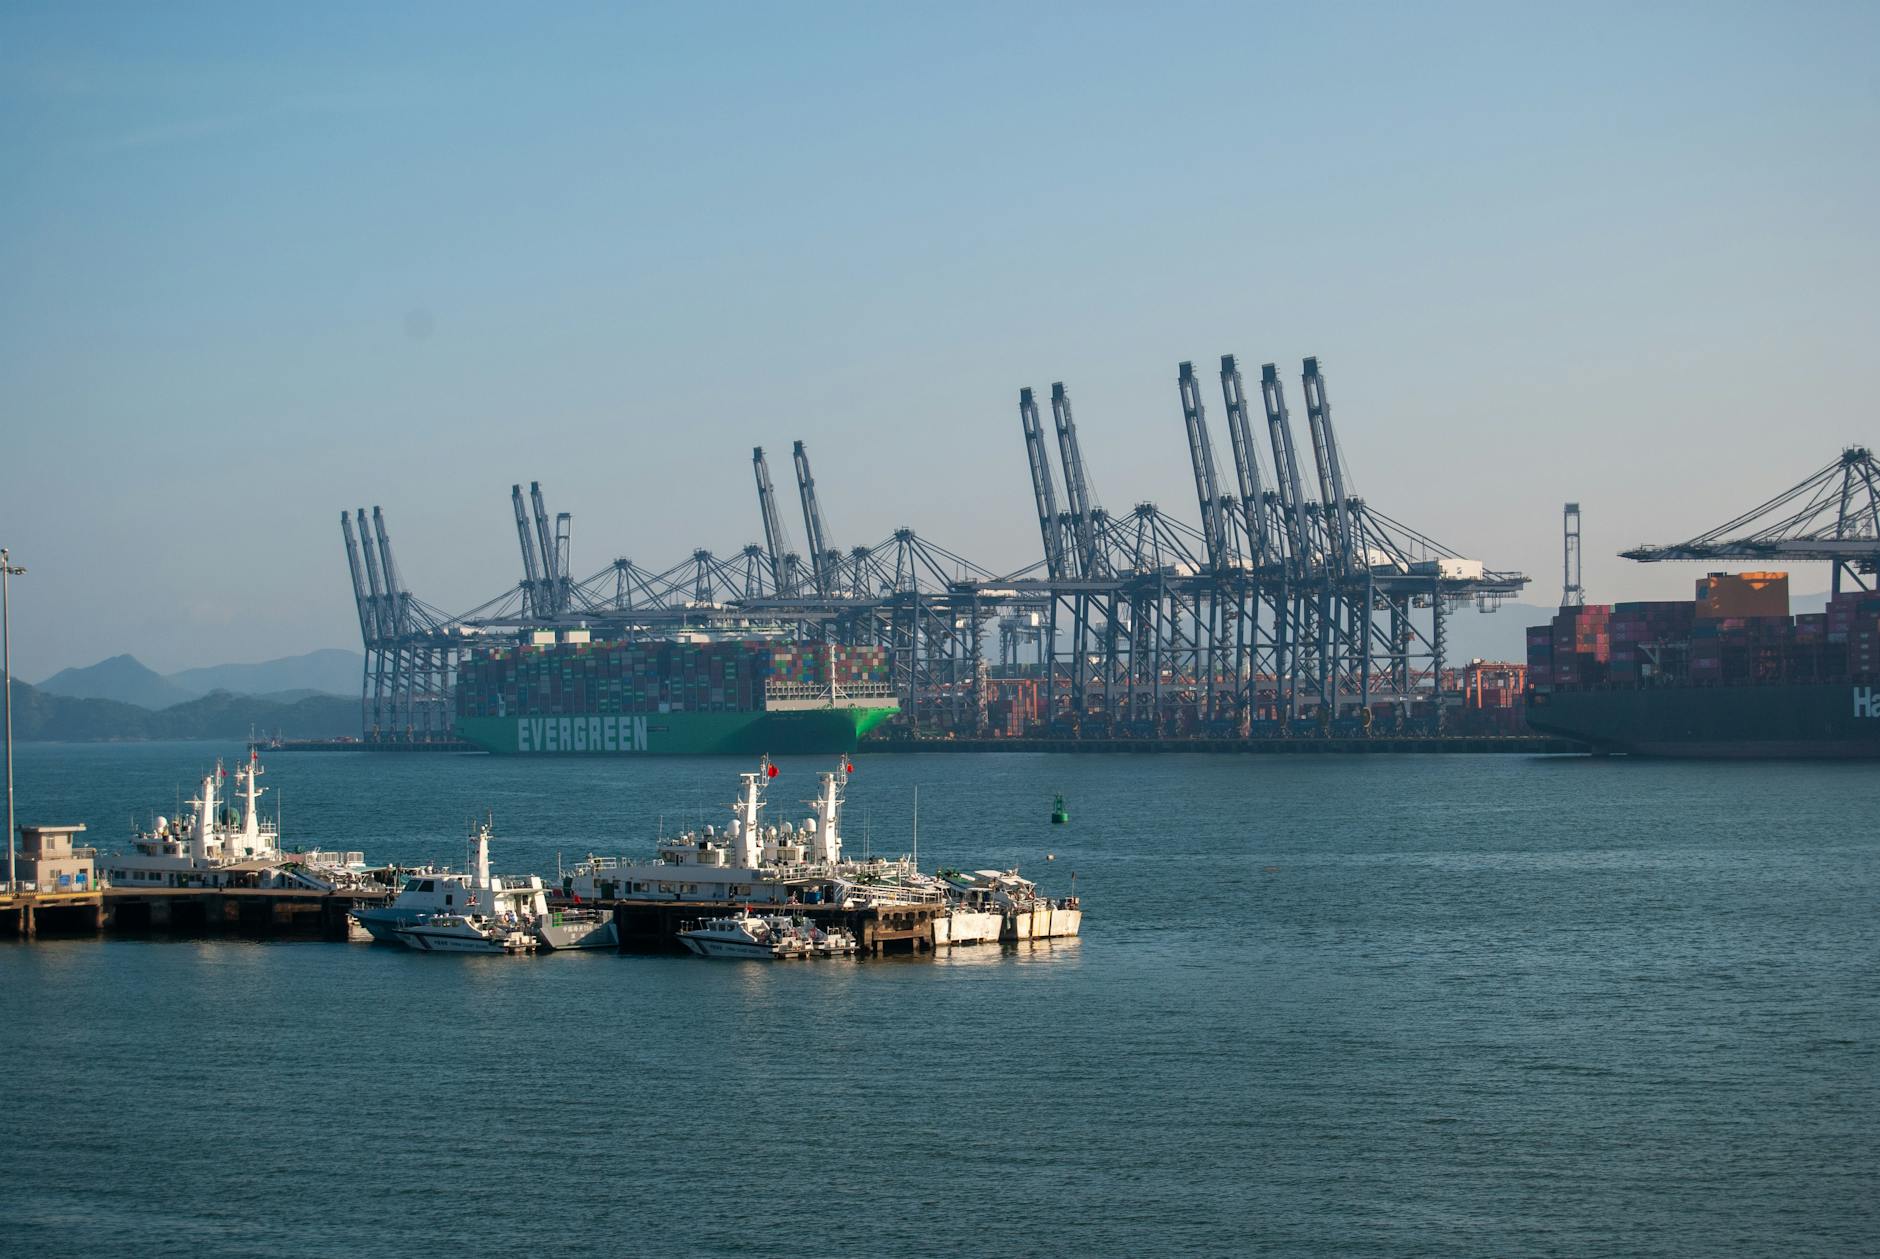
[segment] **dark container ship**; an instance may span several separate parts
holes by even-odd
[[[1787,577],[1782,573],[1711,574],[1699,581],[1696,598],[1688,602],[1643,602],[1563,608],[1550,624],[1527,630],[1529,677],[1527,721],[1538,732],[1574,739],[1600,752],[1710,758],[1880,759],[1880,594],[1864,591],[1835,595],[1823,613],[1789,615]]]

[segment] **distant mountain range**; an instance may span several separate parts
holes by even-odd
[[[358,735],[362,726],[359,698],[314,693],[284,702],[278,698],[236,695],[221,690],[158,710],[104,698],[82,698],[55,694],[15,681],[13,691],[14,735],[23,741],[104,741],[168,739],[242,739],[253,733],[266,737],[278,732],[289,738],[327,738]]]
[[[126,653],[86,667],[65,669],[38,684],[37,691],[68,698],[108,700],[156,711],[162,710],[218,692],[288,703],[318,695],[358,696],[364,658],[358,653],[341,649],[324,649],[300,655],[256,663],[226,664],[186,670],[161,676]]]

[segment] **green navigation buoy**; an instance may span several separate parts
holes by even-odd
[[[1055,798],[1051,819],[1052,824],[1066,824],[1069,820],[1069,814],[1063,797],[1060,793]]]

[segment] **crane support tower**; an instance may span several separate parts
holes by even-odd
[[[1581,511],[1579,502],[1567,502],[1563,508],[1563,590],[1561,608],[1582,607],[1585,601],[1582,581],[1581,552]]]

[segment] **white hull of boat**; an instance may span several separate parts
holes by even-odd
[[[542,945],[551,950],[596,949],[615,949],[618,944],[616,925],[612,917],[608,916],[597,921],[588,920],[569,922],[542,922],[535,927],[535,935]]]
[[[1003,916],[997,913],[956,909],[949,914],[933,918],[934,945],[941,946],[980,943],[998,943],[1003,931]]]
[[[771,944],[698,937],[681,933],[680,940],[695,954],[710,958],[772,960],[797,955],[789,953],[777,953]]]
[[[503,955],[508,953],[527,951],[533,948],[533,942],[519,932],[502,935],[486,936],[417,927],[399,931],[398,939],[416,951]]]
[[[1039,905],[1030,909],[1010,911],[1005,915],[1006,938],[1015,940],[1067,938],[1079,936],[1081,926],[1081,910],[1048,905]]]

